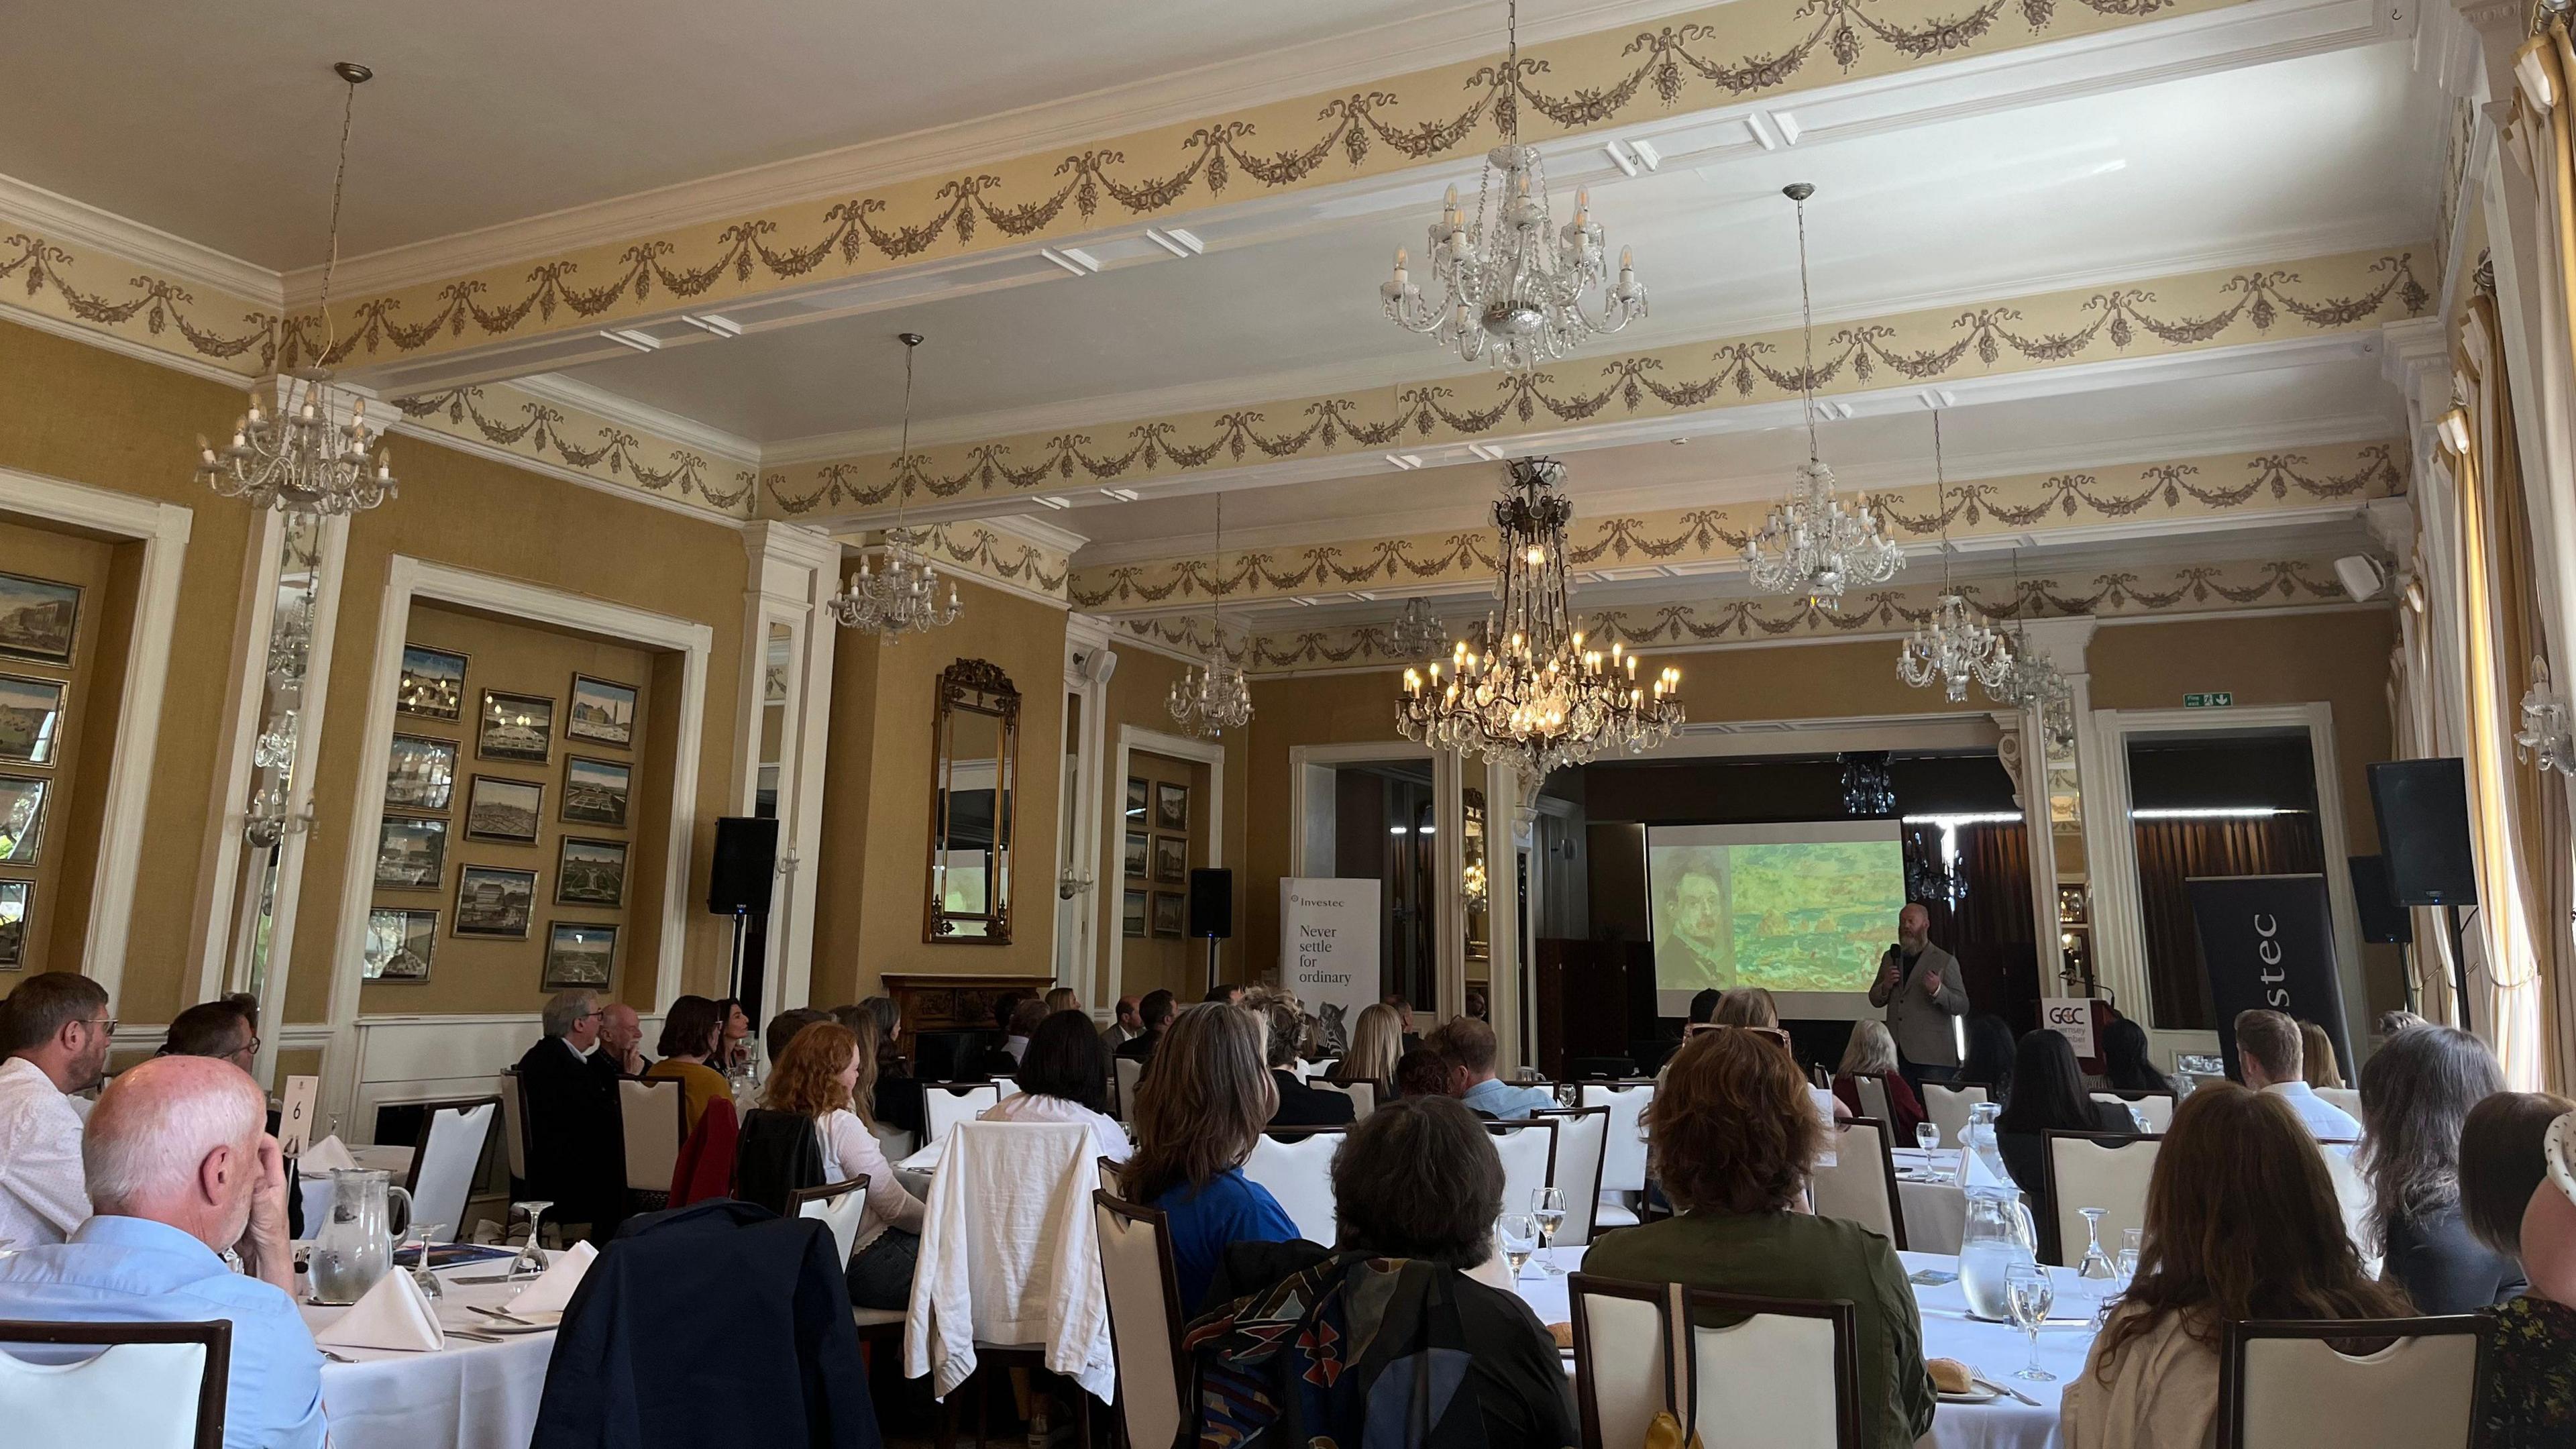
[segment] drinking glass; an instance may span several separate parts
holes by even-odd
[[[1537,1247],[1537,1225],[1529,1215],[1509,1214],[1498,1218],[1497,1227],[1503,1251],[1515,1281],[1522,1276]]]
[[[1928,1156],[1939,1148],[1940,1130],[1936,1124],[1926,1121],[1918,1123],[1915,1130],[1917,1148]]]
[[[512,1203],[510,1210],[513,1215],[525,1215],[529,1224],[529,1237],[519,1255],[513,1259],[504,1277],[508,1279],[531,1278],[543,1274],[546,1263],[540,1244],[541,1215],[554,1204],[549,1200],[526,1200]]]
[[[2078,1277],[2088,1280],[2108,1279],[2114,1276],[2115,1270],[2110,1258],[2101,1245],[2099,1231],[2106,1209],[2088,1207],[2078,1209],[2087,1224],[2089,1242],[2087,1249],[2078,1269]]]
[[[2133,1283],[2139,1264],[2142,1250],[2142,1228],[2128,1228],[2123,1230],[2120,1250],[2115,1261],[2116,1272],[2123,1292]]]
[[[1531,1215],[1536,1223],[1542,1247],[1552,1248],[1553,1234],[1560,1229],[1566,1216],[1566,1209],[1562,1189],[1554,1186],[1540,1186],[1532,1190]],[[1553,1261],[1542,1259],[1544,1274],[1560,1277],[1564,1272]]]
[[[430,1267],[430,1246],[447,1231],[448,1224],[415,1224],[413,1226],[415,1240],[401,1245],[406,1249],[416,1249],[418,1255],[411,1271],[414,1282],[426,1297],[434,1300],[443,1297],[443,1288]]]
[[[2015,1377],[2037,1382],[2053,1381],[2056,1376],[2040,1367],[2037,1346],[2038,1334],[2054,1301],[2053,1283],[2045,1267],[2034,1263],[2015,1263],[2007,1272],[2007,1294],[2011,1320],[2028,1335],[2030,1348],[2028,1366],[2014,1372]]]

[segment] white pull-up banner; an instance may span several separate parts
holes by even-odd
[[[1284,985],[1322,1022],[1326,1053],[1338,1056],[1347,1049],[1350,1031],[1359,1013],[1380,996],[1380,881],[1374,878],[1285,878],[1281,879],[1281,931]]]

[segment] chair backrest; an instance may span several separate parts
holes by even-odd
[[[500,1097],[485,1097],[423,1104],[423,1121],[406,1181],[414,1219],[424,1232],[431,1224],[444,1226],[448,1242],[463,1235],[465,1214],[481,1162],[500,1111]]]
[[[685,1135],[685,1094],[678,1078],[645,1080],[623,1079],[618,1085],[628,1189],[664,1193],[670,1186]]]
[[[526,1181],[528,1173],[528,1120],[523,1084],[516,1068],[511,1066],[501,1073],[502,1083],[499,1095],[502,1106],[504,1136],[509,1173],[515,1185]]]
[[[1021,1091],[1016,1082],[1015,1076],[999,1075],[993,1078],[991,1084],[996,1090],[996,1101],[1016,1095]]]
[[[787,1217],[818,1218],[827,1223],[835,1237],[839,1260],[845,1267],[851,1258],[866,1209],[866,1196],[870,1179],[864,1175],[852,1179],[790,1190],[786,1198]]]
[[[91,1444],[122,1449],[222,1449],[233,1324],[217,1321],[162,1323],[68,1323],[0,1321],[0,1344],[39,1348],[22,1358],[0,1348],[0,1420],[9,1424],[12,1444],[43,1445]]]
[[[1558,1124],[1555,1162],[1551,1182],[1562,1190],[1567,1215],[1551,1240],[1552,1247],[1587,1247],[1594,1236],[1600,1199],[1600,1180],[1605,1157],[1611,1112],[1606,1108],[1550,1109],[1536,1114]]]
[[[1375,1089],[1373,1084],[1364,1082],[1346,1084],[1333,1082],[1319,1075],[1306,1079],[1305,1085],[1315,1090],[1332,1092],[1350,1097],[1353,1104],[1353,1123],[1363,1120],[1375,1109]]]
[[[1093,1193],[1094,1217],[1119,1388],[1116,1405],[1127,1444],[1142,1449],[1163,1449],[1177,1440],[1185,1411],[1184,1391],[1191,1379],[1181,1344],[1182,1313],[1166,1215],[1152,1208],[1123,1201],[1104,1189]]]
[[[1673,1327],[1683,1290],[1677,1285],[1628,1282],[1576,1272],[1566,1279],[1577,1369],[1575,1376],[1582,1442],[1589,1449],[1627,1449],[1644,1444],[1649,1425],[1660,1411],[1682,1416],[1689,1366],[1677,1357]]]
[[[939,1141],[958,1123],[976,1118],[986,1109],[999,1103],[999,1089],[991,1082],[967,1083],[923,1083],[924,1146]]]
[[[1554,1183],[1557,1148],[1558,1124],[1554,1119],[1534,1116],[1525,1120],[1485,1122],[1503,1164],[1505,1179],[1502,1211],[1506,1214],[1525,1214],[1531,1211],[1533,1189]]]
[[[1332,1073],[1339,1065],[1340,1057],[1326,1057],[1301,1063],[1301,1074],[1306,1077],[1320,1077]]]
[[[1081,1210],[1099,1184],[1090,1132],[1083,1124],[990,1122],[969,1119],[953,1127],[932,1187],[909,1308],[907,1342],[939,1336],[932,1315],[935,1284],[954,1281],[952,1256],[961,1254],[975,1333],[1046,1319],[1046,1298],[1058,1281],[1064,1254],[1092,1255],[1097,1246],[1081,1236],[1094,1231],[1091,1213]],[[970,1211],[953,1212],[945,1201],[948,1193],[962,1193]],[[975,1226],[953,1236],[948,1228],[971,1220]],[[1007,1240],[994,1225],[1014,1225]]]
[[[2049,1198],[2053,1206],[2061,1266],[2080,1263],[2089,1240],[2081,1209],[2104,1209],[2100,1232],[2105,1253],[2117,1253],[2123,1229],[2144,1227],[2148,1187],[2161,1138],[2154,1136],[2052,1132],[2045,1133]]]
[[[1121,1121],[1132,1123],[1136,1091],[1145,1063],[1132,1058],[1116,1058],[1113,1063],[1116,1085],[1115,1107]]]
[[[2143,1131],[2151,1135],[2161,1135],[2169,1128],[2175,1107],[2175,1100],[2171,1094],[2148,1092],[2098,1091],[2089,1094],[2095,1102],[2125,1107],[2144,1120]]]
[[[1900,1252],[1907,1248],[1903,1211],[1893,1167],[1889,1130],[1883,1120],[1861,1117],[1837,1125],[1832,1164],[1817,1166],[1810,1178],[1816,1214],[1849,1220],[1889,1240]]]
[[[1654,1095],[1655,1085],[1651,1080],[1636,1082],[1586,1082],[1579,1085],[1581,1107],[1606,1107],[1609,1115],[1601,1189],[1608,1192],[1640,1192],[1645,1186],[1646,1151],[1641,1114]]]
[[[1269,1191],[1305,1238],[1330,1247],[1336,1240],[1335,1199],[1330,1170],[1333,1158],[1347,1135],[1346,1129],[1340,1127],[1312,1130],[1263,1132],[1242,1169],[1248,1179]]]
[[[2485,1372],[2490,1316],[2484,1313],[2407,1319],[2323,1321],[2230,1321],[2222,1329],[2217,1437],[2221,1449],[2272,1449],[2276,1446],[2334,1445],[2338,1449],[2393,1449],[2471,1444]],[[2393,1338],[2397,1341],[2357,1357],[2337,1351],[2327,1340],[2378,1342]]]
[[[2346,1088],[2317,1088],[2313,1091],[2317,1097],[2344,1112],[2358,1122],[2363,1114],[2358,1089]]]
[[[1923,1095],[1926,1117],[1940,1129],[1940,1145],[1947,1147],[1959,1146],[1962,1131],[1968,1122],[1972,1105],[1990,1100],[1987,1089],[1981,1086],[1950,1087],[1939,1083],[1925,1082]]]
[[[1860,1105],[1860,1115],[1872,1118],[1882,1123],[1892,1123],[1895,1119],[1890,1107],[1884,1079],[1874,1075],[1857,1075],[1853,1078]]]
[[[1794,1445],[1856,1449],[1860,1442],[1856,1312],[1850,1300],[1787,1300],[1692,1289],[1683,1296],[1690,1320],[1692,1424],[1706,1443]],[[1724,1328],[1698,1326],[1714,1315],[1742,1315],[1741,1321]]]
[[[815,1120],[802,1114],[757,1107],[745,1113],[740,1121],[730,1181],[732,1197],[792,1216],[792,1194],[825,1183],[821,1146]]]

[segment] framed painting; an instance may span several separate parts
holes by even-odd
[[[454,774],[460,748],[455,741],[423,736],[397,734],[392,736],[384,801],[386,809],[444,813],[451,807]]]
[[[501,777],[477,775],[472,778],[464,833],[471,839],[520,844],[535,844],[539,835],[543,784]]]
[[[449,826],[446,819],[387,817],[382,823],[374,877],[378,889],[421,891],[436,891],[442,878]]]
[[[1128,889],[1123,892],[1122,909],[1122,936],[1126,938],[1142,938],[1147,935],[1148,893],[1140,889]]]
[[[540,989],[550,992],[584,987],[597,988],[610,984],[619,927],[612,925],[559,922],[551,922]]]
[[[72,662],[83,590],[79,585],[0,572],[0,654],[65,666]]]
[[[555,704],[550,698],[485,690],[482,694],[477,736],[477,757],[542,764],[549,760]]]
[[[463,689],[468,661],[467,655],[407,643],[403,650],[397,701],[398,712],[455,722],[461,718]]]
[[[565,822],[624,828],[628,822],[632,767],[623,763],[568,755],[564,781],[561,817]]]
[[[460,867],[452,935],[526,940],[529,933],[537,881],[537,871],[468,864]]]
[[[1151,916],[1151,934],[1158,938],[1177,938],[1183,936],[1185,929],[1185,896],[1174,892],[1155,892],[1152,897]]]
[[[621,907],[628,846],[622,841],[567,837],[560,842],[556,904],[614,908]]]
[[[42,777],[0,775],[0,862],[30,866],[38,861],[43,834],[45,810],[51,783]]]
[[[393,908],[370,911],[367,944],[362,961],[362,980],[414,983],[428,980],[434,953],[438,912],[431,910]]]
[[[54,765],[63,726],[63,706],[67,685],[63,680],[0,674],[0,761],[43,767]]]
[[[1155,835],[1153,845],[1153,878],[1157,883],[1172,884],[1185,884],[1188,878],[1188,840],[1186,836],[1166,835]]]
[[[26,920],[34,886],[33,882],[22,880],[0,881],[0,971],[23,969],[25,961]]]
[[[1181,833],[1186,833],[1189,823],[1189,786],[1166,782],[1156,782],[1154,798],[1154,826],[1157,830]]]
[[[1131,830],[1124,834],[1124,876],[1134,879],[1142,879],[1147,876],[1149,868],[1149,837],[1146,832]]]
[[[637,687],[577,674],[572,676],[565,725],[565,737],[620,748],[632,748],[639,691]]]

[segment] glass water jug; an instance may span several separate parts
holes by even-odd
[[[2035,1225],[2019,1193],[2010,1187],[1978,1186],[1967,1191],[1959,1271],[1961,1284],[1971,1315],[1994,1321],[2009,1321],[2008,1275],[2015,1264],[2035,1263]]]
[[[393,1185],[384,1170],[344,1169],[331,1172],[332,1195],[329,1215],[318,1231],[308,1265],[316,1302],[335,1305],[355,1303],[391,1269],[396,1234],[408,1228],[413,1210],[409,1192]],[[393,1221],[390,1200],[400,1200],[401,1222]]]

